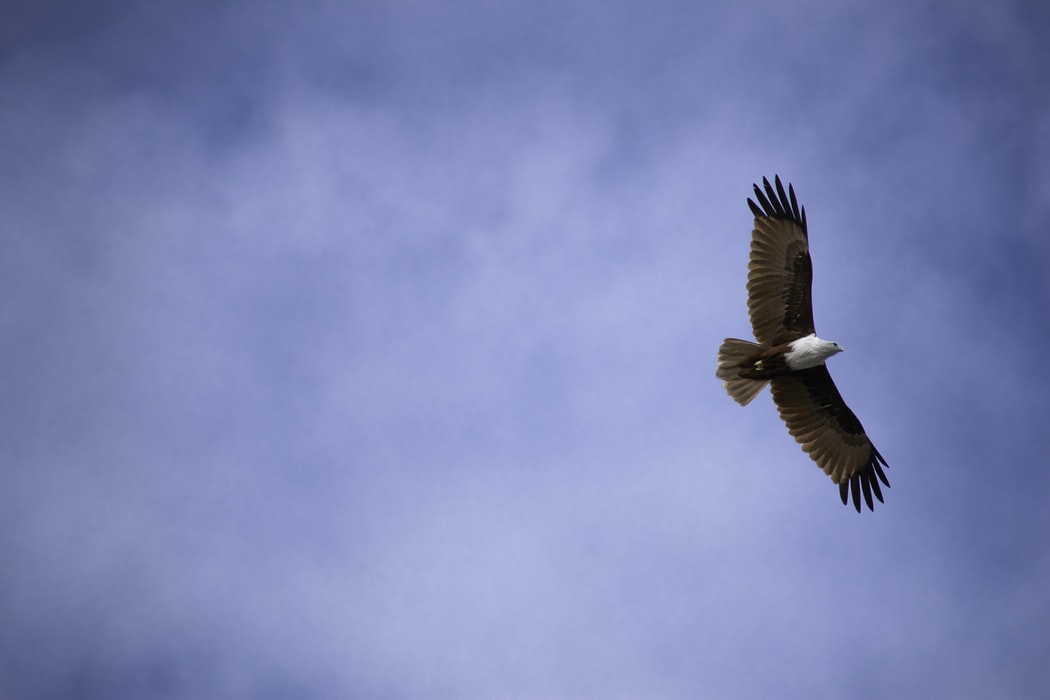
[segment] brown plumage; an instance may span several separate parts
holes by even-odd
[[[799,207],[792,185],[785,191],[779,177],[774,177],[775,188],[764,178],[764,192],[755,184],[754,191],[759,204],[747,199],[755,219],[748,270],[748,308],[756,343],[727,337],[719,351],[717,372],[731,398],[746,406],[768,382],[777,408],[791,435],[839,488],[844,505],[851,499],[858,513],[861,509],[861,495],[867,507],[873,511],[873,498],[883,501],[880,483],[890,486],[882,467],[888,465],[866,435],[862,425],[843,400],[823,362],[842,348],[815,336],[811,299],[812,273],[805,209]]]

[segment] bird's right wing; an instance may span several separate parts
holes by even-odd
[[[791,184],[786,193],[777,175],[774,188],[764,177],[765,195],[755,184],[754,191],[759,204],[748,198],[748,204],[755,217],[748,270],[748,308],[755,338],[763,345],[773,346],[811,334],[814,330],[811,295],[812,275],[805,210],[799,207]]]

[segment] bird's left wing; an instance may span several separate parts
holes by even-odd
[[[873,510],[873,496],[883,503],[880,483],[890,486],[882,467],[888,465],[867,436],[860,422],[841,397],[825,365],[774,378],[771,383],[772,396],[780,414],[791,434],[816,463],[839,486],[842,503],[847,504],[851,492],[854,506],[859,513],[861,493],[869,510]]]

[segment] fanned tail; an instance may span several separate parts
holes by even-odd
[[[746,365],[748,360],[758,352],[760,346],[753,342],[732,338],[725,339],[718,352],[718,363],[716,371],[716,376],[721,379],[728,394],[741,405],[745,406],[752,401],[763,388],[768,384],[768,380],[761,380],[739,377],[739,369],[742,364]]]

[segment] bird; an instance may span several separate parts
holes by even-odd
[[[842,503],[847,506],[851,495],[856,512],[861,512],[861,495],[868,509],[874,512],[873,497],[885,504],[880,484],[890,487],[883,468],[889,466],[839,392],[825,364],[828,359],[844,350],[838,343],[818,338],[814,325],[812,303],[812,270],[805,208],[798,205],[793,185],[789,184],[786,192],[778,175],[774,175],[774,185],[763,177],[764,192],[754,183],[755,200],[746,200],[754,217],[747,280],[747,304],[755,342],[727,337],[718,350],[716,375],[731,398],[745,407],[769,384],[774,403],[789,432],[816,464],[839,486]]]

